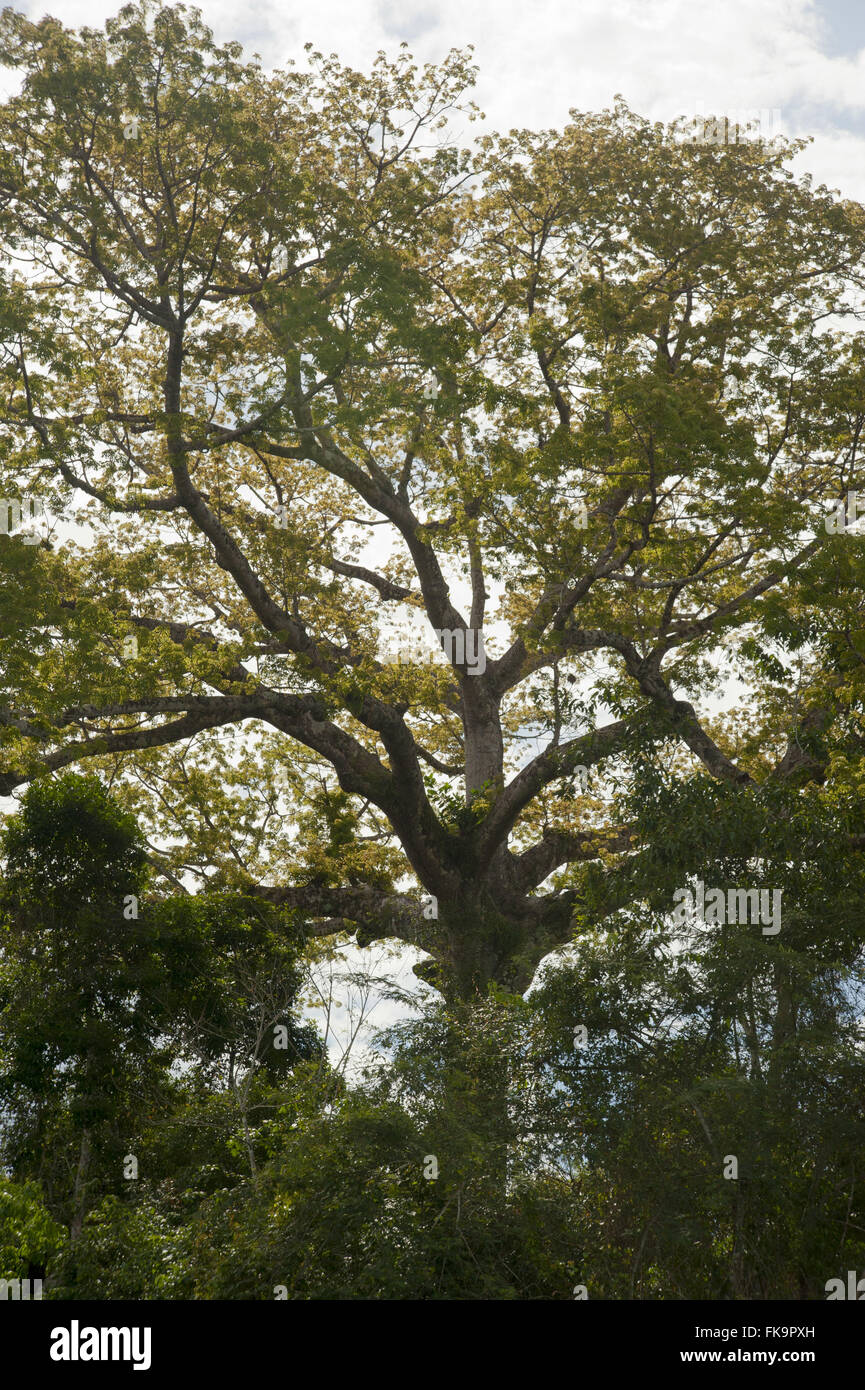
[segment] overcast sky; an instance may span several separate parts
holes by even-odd
[[[269,65],[281,66],[289,56],[301,61],[306,41],[354,66],[365,66],[378,48],[393,50],[404,39],[421,61],[437,61],[452,46],[474,45],[481,76],[476,97],[492,128],[562,125],[570,108],[600,109],[620,92],[635,110],[655,120],[702,111],[724,113],[746,108],[778,109],[783,133],[814,138],[799,163],[845,196],[865,200],[865,0],[728,0],[714,4],[689,0],[430,0],[317,0],[313,6],[280,0],[203,0],[200,9],[220,40],[237,39]],[[97,24],[121,6],[114,0],[20,0],[15,7],[35,18],[49,12],[68,25]]]

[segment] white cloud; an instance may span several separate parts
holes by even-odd
[[[779,108],[784,132],[815,137],[815,143],[799,160],[799,166],[851,197],[865,198],[865,47],[861,0],[731,0],[712,8],[684,0],[538,0],[531,4],[508,0],[319,0],[315,7],[286,6],[283,0],[203,0],[200,8],[219,39],[238,39],[270,66],[302,58],[306,40],[325,52],[336,51],[344,62],[366,67],[379,48],[393,51],[404,38],[421,61],[439,60],[449,47],[473,44],[481,73],[476,96],[492,128],[562,125],[570,108],[597,109],[608,106],[619,91],[636,111],[656,120],[694,111],[698,102],[717,113],[746,107]],[[119,7],[107,0],[49,0],[51,13],[68,25],[99,24]],[[45,12],[45,0],[18,0],[24,11],[34,18]]]

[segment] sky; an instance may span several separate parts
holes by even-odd
[[[702,113],[726,114],[754,108],[775,112],[773,130],[812,141],[793,166],[848,197],[865,201],[865,0],[724,0],[714,5],[684,0],[487,0],[317,0],[312,6],[291,0],[203,0],[199,7],[219,41],[238,40],[267,67],[282,67],[292,58],[303,64],[305,43],[364,69],[380,48],[392,53],[405,40],[419,62],[437,62],[453,47],[473,46],[480,77],[473,97],[486,115],[486,129],[561,127],[572,109],[595,110],[610,106],[618,93],[642,116],[661,121]],[[19,0],[13,6],[35,20],[48,12],[68,26],[98,25],[121,6],[116,0]],[[374,1021],[385,1024],[403,1011],[381,1000]],[[334,1061],[350,1027],[336,1027],[331,1042]],[[410,984],[410,957],[405,956],[398,973],[404,986]],[[453,133],[468,143],[478,126]],[[348,996],[341,991],[346,1014],[352,1011]],[[350,947],[350,965],[361,963]]]
[[[799,166],[847,197],[865,200],[865,0],[726,0],[712,5],[685,0],[493,0],[319,0],[312,6],[291,0],[203,0],[199,7],[219,40],[238,40],[268,66],[283,66],[290,57],[302,62],[305,41],[353,66],[365,67],[379,48],[393,52],[404,39],[419,60],[437,62],[450,48],[473,44],[480,72],[476,98],[491,128],[562,126],[570,109],[593,110],[607,107],[619,92],[633,109],[655,121],[705,111],[719,114],[749,108],[779,111],[779,130],[814,141],[798,160]],[[13,6],[35,19],[48,12],[69,26],[99,24],[120,6],[116,0],[19,0]]]

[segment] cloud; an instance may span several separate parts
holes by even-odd
[[[578,6],[558,0],[412,0],[319,0],[313,7],[286,6],[283,0],[203,0],[200,9],[220,40],[238,39],[269,66],[283,66],[291,56],[302,62],[304,41],[353,65],[365,68],[380,48],[392,51],[405,39],[420,61],[437,61],[452,46],[474,45],[480,76],[476,97],[492,128],[561,126],[573,107],[584,110],[606,108],[620,91],[634,109],[657,121],[702,109],[719,112],[749,107],[779,109],[785,133],[815,137],[815,143],[798,161],[799,167],[853,197],[865,198],[865,15],[861,0],[731,0],[710,9],[687,0],[583,0]],[[51,13],[68,25],[99,24],[118,7],[106,0],[49,0]],[[45,12],[45,0],[24,0],[23,10],[34,18]]]

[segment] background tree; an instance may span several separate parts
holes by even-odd
[[[65,904],[91,884],[99,845],[137,849],[134,828],[95,781],[72,775],[32,786],[7,832],[6,902],[18,930],[6,933],[2,963],[3,1158],[15,1178],[0,1184],[0,1249],[7,1277],[48,1276],[49,1297],[119,1298],[563,1299],[582,1289],[595,1298],[821,1298],[828,1280],[859,1266],[865,1253],[860,1191],[865,1118],[860,1017],[864,994],[861,856],[846,841],[856,799],[831,806],[786,787],[746,798],[704,776],[683,780],[643,763],[625,800],[637,835],[650,846],[631,861],[632,889],[644,906],[616,908],[622,870],[613,863],[583,885],[591,909],[606,925],[584,935],[524,999],[498,990],[472,1006],[415,1003],[416,1017],[383,1033],[365,1075],[348,1086],[330,1072],[316,1037],[294,1017],[299,974],[293,925],[259,901],[217,892],[141,902],[140,936],[125,944],[111,916],[113,954],[104,961],[90,949],[89,915],[64,917],[63,946],[80,957],[72,971],[46,954],[45,902],[16,919],[34,875],[55,874]],[[675,884],[683,880],[698,823],[706,828],[706,882],[734,887],[744,880],[783,884],[786,930],[767,942],[756,925],[677,923],[666,909]],[[114,1029],[114,1070],[106,1083],[101,1051],[89,1052],[91,990],[100,990],[100,1020]],[[82,1103],[90,1126],[83,1213],[68,1195],[78,1163]],[[122,1147],[137,1155],[138,1180],[120,1181]],[[70,1246],[55,1216],[74,1228]]]
[[[133,820],[113,806],[97,779],[70,775],[61,782],[41,782],[31,787],[20,816],[9,821],[4,839],[2,966],[0,970],[0,1039],[3,1102],[12,1119],[4,1138],[4,1157],[17,1175],[40,1178],[52,1209],[65,1213],[73,1242],[80,1233],[95,1173],[113,1169],[121,1181],[124,1133],[134,1112],[154,1093],[165,1065],[158,1049],[158,1017],[148,1003],[145,990],[153,966],[150,945],[135,919],[146,868],[145,855]]]
[[[77,1247],[87,1214],[111,1194],[117,1200],[176,1179],[178,1171],[193,1169],[198,1189],[256,1174],[257,1154],[267,1153],[267,1124],[285,1107],[285,1086],[298,1063],[316,1064],[323,1084],[330,1079],[316,1031],[296,1018],[301,933],[267,904],[225,893],[146,900],[146,856],[135,821],[117,806],[96,778],[70,774],[33,784],[5,830],[0,949],[0,1081],[2,1157],[17,1181],[36,1183],[53,1217],[68,1226],[72,1247]]]
[[[17,1183],[0,1177],[0,1278],[8,1280],[20,1279],[44,1280],[47,1268],[55,1259],[67,1239],[67,1234],[48,1212],[38,1184],[34,1182]]]

